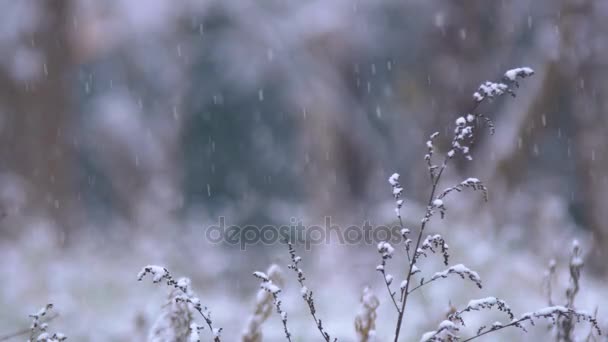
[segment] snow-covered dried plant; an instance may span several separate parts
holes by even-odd
[[[578,241],[574,240],[572,244],[572,249],[569,264],[569,283],[565,293],[565,303],[564,307],[570,309],[575,309],[574,301],[580,290],[580,285],[581,271],[584,265],[584,261],[582,256],[582,252]],[[576,317],[570,316],[562,316],[557,319],[557,323],[551,327],[557,342],[570,342],[575,340],[574,331],[576,323]],[[555,260],[551,260],[546,275],[546,284],[548,303],[551,307],[555,305],[552,296],[552,282],[556,272],[556,264]],[[588,336],[587,341],[593,338],[593,328]],[[593,318],[596,318],[594,314]]]
[[[190,334],[190,327],[193,322],[194,309],[190,303],[182,301],[178,301],[178,297],[190,295],[190,281],[186,278],[179,278],[178,283],[186,290],[186,294],[179,289],[173,288],[169,291],[166,304],[163,307],[161,313],[153,325],[149,333],[148,340],[150,342],[183,341],[186,341]]]
[[[435,153],[434,140],[440,133],[432,133],[426,143],[427,152],[424,158],[427,165],[431,188],[425,212],[421,220],[414,239],[410,238],[412,230],[404,226],[401,215],[404,189],[400,183],[400,174],[394,173],[388,179],[395,202],[395,212],[401,226],[400,232],[404,240],[404,253],[408,263],[406,277],[401,281],[397,291],[393,290],[394,277],[386,271],[387,262],[396,255],[396,249],[388,242],[381,242],[376,246],[382,260],[375,270],[380,272],[397,314],[397,320],[394,335],[395,342],[399,340],[407,305],[408,299],[416,290],[433,282],[455,275],[473,282],[477,287],[482,288],[482,282],[478,273],[461,264],[449,266],[449,248],[443,236],[438,234],[426,235],[426,229],[432,217],[438,213],[444,219],[447,212],[445,201],[452,194],[468,189],[482,192],[484,200],[488,201],[488,189],[478,178],[468,178],[443,190],[439,190],[439,183],[450,161],[459,155],[468,160],[472,160],[471,147],[474,143],[475,130],[482,122],[490,129],[490,133],[494,133],[495,126],[491,119],[476,111],[480,104],[487,100],[507,94],[515,97],[515,88],[519,87],[519,80],[533,75],[534,71],[527,67],[508,70],[500,82],[484,82],[473,95],[473,105],[466,113],[455,120],[454,135],[449,149],[439,164],[435,163]],[[602,335],[595,316],[573,309],[573,301],[579,288],[580,270],[582,262],[577,244],[570,264],[571,284],[567,292],[568,302],[566,306],[556,306],[552,304],[548,307],[516,317],[505,301],[492,297],[472,300],[462,309],[451,307],[446,319],[439,324],[436,330],[427,332],[422,335],[421,342],[428,341],[470,341],[490,333],[509,327],[517,327],[526,332],[525,324],[535,325],[536,318],[548,319],[561,330],[563,336],[570,336],[573,324],[582,321],[589,321],[597,334]],[[368,289],[362,297],[362,309],[356,319],[356,331],[360,341],[370,341],[375,335],[375,308],[378,302]],[[464,315],[470,312],[495,309],[504,313],[508,319],[507,323],[496,322],[488,326],[480,326],[475,335],[465,338],[460,336],[461,327],[465,325]],[[287,241],[292,263],[288,267],[296,273],[301,289],[301,294],[308,306],[312,317],[325,341],[331,340],[316,312],[313,294],[305,285],[304,271],[300,267],[301,257],[297,256],[293,245]],[[418,260],[440,253],[447,269],[435,273],[429,278],[420,277],[419,273]],[[263,280],[262,287],[274,296],[275,305],[280,290],[264,273],[256,272],[255,276]],[[284,319],[287,339],[291,340]],[[279,304],[276,309],[283,316]]]
[[[164,281],[169,288],[168,301],[164,307],[162,312],[154,324],[150,332],[148,339],[149,342],[173,342],[200,341],[199,331],[203,330],[203,326],[196,323],[193,316],[195,312],[198,312],[205,322],[212,334],[214,341],[219,342],[222,328],[213,328],[210,311],[201,305],[200,300],[191,290],[190,281],[188,278],[182,278],[175,280],[171,274],[165,267],[154,265],[148,265],[139,272],[137,278],[140,282],[147,274],[150,274],[154,283],[160,283]]]
[[[29,330],[29,335],[28,342],[54,342],[63,341],[68,338],[62,333],[53,333],[49,332],[48,319],[45,319],[49,317],[53,308],[53,304],[47,304],[47,305],[34,314],[29,315],[32,319],[32,323]]]
[[[366,287],[363,291],[360,300],[361,305],[355,319],[355,329],[357,336],[357,341],[362,342],[371,342],[375,341],[376,335],[376,321],[377,315],[376,310],[380,304],[378,299],[370,288]]]
[[[256,297],[253,315],[248,318],[241,340],[243,342],[262,342],[262,325],[268,318],[275,307],[281,317],[283,324],[286,337],[290,342],[291,335],[287,327],[287,314],[281,309],[281,302],[278,298],[279,293],[284,284],[283,272],[277,264],[272,264],[265,273],[261,272],[254,272],[254,276],[262,281],[261,285]]]
[[[426,144],[428,151],[424,158],[427,165],[431,188],[425,212],[414,240],[410,238],[411,230],[403,225],[400,210],[403,204],[403,188],[399,182],[399,174],[395,173],[389,177],[388,181],[392,188],[392,193],[396,202],[396,214],[401,226],[401,233],[405,239],[404,248],[408,262],[406,278],[400,283],[398,293],[391,288],[394,277],[386,272],[387,261],[395,256],[395,248],[387,242],[380,242],[377,248],[382,260],[376,269],[381,273],[389,294],[397,312],[397,322],[393,341],[398,342],[409,296],[418,289],[435,281],[446,278],[452,274],[471,281],[481,289],[482,283],[479,274],[461,264],[455,265],[436,273],[428,279],[422,277],[414,281],[420,272],[417,261],[430,254],[441,253],[445,266],[449,266],[448,246],[443,237],[437,234],[425,236],[426,229],[432,217],[438,212],[443,219],[447,212],[445,201],[450,194],[468,189],[481,191],[486,202],[488,198],[486,186],[477,178],[470,178],[439,192],[439,183],[450,160],[461,154],[466,160],[472,160],[471,147],[474,143],[475,131],[481,121],[489,127],[490,133],[494,133],[494,124],[488,117],[476,112],[480,104],[487,100],[507,94],[515,96],[515,90],[519,85],[518,80],[534,75],[532,68],[525,67],[508,70],[500,82],[484,82],[473,95],[472,108],[455,120],[455,128],[450,148],[442,159],[440,164],[435,164],[435,155],[434,140],[440,133],[432,133]],[[516,318],[507,304],[502,300],[492,297],[482,299],[471,300],[465,308],[451,312],[446,320],[440,323],[437,329],[423,334],[421,341],[469,341],[489,333],[511,326],[525,329],[523,323],[528,322],[533,325],[536,318],[550,318],[554,324],[566,325],[583,320],[591,322],[599,335],[601,332],[594,317],[588,314],[574,310],[572,305],[562,306],[551,306]],[[460,325],[464,326],[463,314],[473,311],[493,308],[503,311],[508,317],[510,322],[504,324],[497,322],[488,327],[483,325],[474,336],[464,339],[459,336]],[[571,266],[571,272],[574,280],[569,292],[573,298],[578,290],[578,275],[581,269]]]
[[[313,291],[308,289],[305,284],[306,277],[305,277],[304,272],[300,267],[301,257],[297,255],[293,245],[288,241],[287,242],[288,248],[292,263],[288,265],[288,268],[294,271],[297,276],[297,280],[300,286],[301,295],[304,300],[308,306],[311,315],[316,325],[318,330],[321,334],[324,340],[328,342],[332,340],[330,334],[326,331],[324,327],[321,319],[317,317],[317,313],[313,296]],[[334,341],[337,341],[337,338],[334,338]]]

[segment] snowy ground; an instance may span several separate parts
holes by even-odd
[[[227,341],[237,340],[252,307],[259,281],[250,275],[255,270],[265,270],[271,262],[287,265],[288,255],[285,246],[268,246],[247,251],[205,243],[198,225],[175,224],[142,229],[134,236],[83,234],[66,248],[58,248],[57,239],[41,224],[25,230],[19,241],[0,241],[0,268],[4,277],[0,293],[0,336],[28,326],[27,315],[48,302],[53,302],[61,315],[52,321],[52,327],[63,332],[74,341],[126,341],[143,340],[165,299],[166,289],[149,281],[136,282],[136,273],[146,264],[160,264],[166,266],[177,276],[189,276],[199,297],[211,309],[215,324],[224,328],[224,336]],[[491,229],[492,219],[483,215],[472,222],[463,215],[454,215],[443,223],[434,219],[430,232],[441,232],[450,245],[451,264],[463,263],[478,272],[484,284],[481,291],[471,282],[452,277],[431,285],[413,296],[405,321],[405,341],[417,341],[423,332],[434,329],[443,319],[450,302],[457,307],[463,307],[470,299],[495,296],[508,301],[516,315],[548,306],[541,282],[551,254],[557,257],[560,280],[554,291],[560,296],[567,283],[568,237],[553,237],[551,243],[528,250],[515,230],[498,233]],[[396,315],[376,268],[379,261],[375,246],[334,246],[319,247],[308,253],[301,253],[309,287],[315,291],[318,312],[328,331],[343,341],[354,341],[354,320],[361,291],[366,286],[371,286],[381,301],[378,313],[378,341],[389,340],[393,334]],[[289,313],[291,329],[298,341],[318,340],[318,334],[299,295],[295,276],[284,267],[288,284],[282,294],[285,310]],[[583,276],[582,290],[577,300],[578,308],[592,312],[598,306],[600,322],[605,322],[608,303],[605,297],[606,285],[590,276]],[[514,329],[488,337],[485,341],[542,340],[547,337],[546,326],[543,322],[525,335]],[[506,319],[499,311],[468,314],[469,327],[474,331],[480,325]],[[264,333],[268,340],[282,340],[282,325],[275,314],[264,326]],[[388,267],[398,285],[403,277],[405,259],[398,252]],[[432,257],[421,263],[423,276],[444,269],[440,257]],[[581,324],[580,334],[588,333],[589,325]],[[415,214],[405,210],[405,217]],[[390,205],[384,207],[391,214]]]

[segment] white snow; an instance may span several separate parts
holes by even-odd
[[[400,175],[398,173],[394,173],[389,177],[388,182],[393,186],[397,186],[398,184],[399,179]]]
[[[439,335],[455,336],[453,333],[459,330],[455,323],[448,320],[443,320],[439,325],[437,330],[424,333],[420,341],[422,342],[426,342],[431,340],[435,337],[440,337]],[[443,337],[439,340],[444,341]]]
[[[467,307],[475,310],[481,308],[485,306],[493,305],[497,303],[497,299],[494,297],[487,297],[485,298],[472,300],[471,299],[467,305]]]
[[[384,255],[387,256],[392,256],[394,250],[393,246],[390,243],[383,241],[379,243],[377,247],[379,252]]]
[[[261,282],[260,287],[266,291],[271,292],[269,293],[275,294],[279,293],[281,290],[281,289],[270,281],[266,281],[262,283]]]
[[[551,315],[555,313],[568,313],[569,311],[566,307],[562,306],[550,306],[552,307],[548,307],[537,310],[532,313],[532,315],[538,317]]]
[[[448,320],[445,320],[441,322],[438,327],[439,329],[450,330],[458,330],[457,326],[453,322]]]
[[[492,324],[492,328],[495,329],[503,326],[504,324],[500,322],[497,321]]]
[[[482,96],[479,92],[475,92],[473,95],[473,97],[477,102],[481,102],[484,98],[484,96]]]
[[[471,270],[467,267],[462,264],[457,264],[443,271],[438,272],[433,275],[431,279],[435,280],[439,278],[446,278],[450,274],[454,273],[459,275],[463,277],[467,276],[470,280],[474,282],[479,286],[481,286],[481,280],[477,272]]]
[[[426,342],[428,341],[435,336],[437,332],[435,331],[430,331],[423,334],[420,340],[420,342]]]
[[[199,342],[200,340],[199,328],[197,324],[196,323],[192,323],[190,326],[190,329],[189,342]]]
[[[253,273],[254,276],[265,281],[269,281],[269,279],[267,275],[263,272],[257,271]]]
[[[511,81],[515,81],[518,76],[524,78],[522,77],[527,77],[533,75],[534,73],[533,69],[532,69],[528,67],[519,67],[521,68],[516,68],[508,70],[504,75],[505,78]]]
[[[153,276],[153,282],[156,283],[160,282],[163,278],[168,278],[170,275],[167,269],[164,267],[156,265],[149,265],[145,267],[138,273],[137,280],[142,280],[144,276],[148,273],[152,274]]]

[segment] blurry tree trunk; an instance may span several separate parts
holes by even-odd
[[[608,211],[606,205],[608,201],[608,146],[605,141],[608,133],[608,123],[606,117],[607,109],[606,98],[608,91],[604,83],[605,77],[598,77],[597,68],[592,67],[587,63],[581,67],[580,80],[576,81],[572,80],[572,84],[577,84],[581,86],[576,97],[572,114],[576,124],[574,140],[576,150],[575,155],[577,162],[578,179],[584,199],[583,210],[585,221],[592,230],[594,237],[593,256],[590,260],[595,260],[595,266],[606,271],[604,262],[608,256],[607,246],[608,240]]]
[[[372,151],[372,144],[366,144],[366,139],[375,140],[375,133],[370,127],[367,116],[357,99],[351,67],[356,59],[356,54],[350,53],[354,50],[339,33],[334,33],[312,39],[309,48],[315,57],[333,66],[322,75],[317,75],[299,82],[301,89],[294,92],[301,95],[296,101],[302,108],[301,124],[303,128],[301,136],[302,150],[307,179],[306,179],[308,199],[317,217],[331,216],[335,219],[359,222],[364,218],[363,211],[357,208],[363,205],[370,175],[375,171],[377,156]]]
[[[592,230],[593,242],[591,264],[599,271],[606,273],[604,261],[608,254],[606,247],[608,242],[608,212],[605,204],[608,200],[608,147],[605,142],[608,129],[608,120],[606,120],[608,88],[605,83],[605,74],[600,71],[608,69],[601,47],[594,42],[604,40],[606,33],[602,8],[596,8],[597,1],[587,0],[577,1],[563,0],[558,23],[560,35],[562,79],[557,82],[570,94],[569,112],[575,125],[573,136],[577,175],[575,182],[582,198],[583,220],[582,224]]]
[[[582,192],[584,223],[593,231],[594,245],[592,251],[591,265],[600,271],[606,273],[605,261],[608,256],[608,211],[605,206],[608,201],[608,145],[606,144],[608,131],[608,120],[606,116],[608,112],[608,88],[605,77],[608,65],[602,52],[594,43],[605,39],[606,31],[604,22],[605,18],[601,13],[601,9],[596,8],[597,1],[588,0],[575,2],[567,1],[560,23],[564,48],[571,55],[573,51],[584,57],[578,62],[566,81],[573,98],[571,114],[576,126],[574,132],[575,156],[577,163],[577,182]],[[585,38],[585,45],[581,45],[581,37]],[[586,46],[587,50],[580,51],[582,46]]]
[[[603,73],[598,71],[608,68],[601,58],[601,54],[594,55],[593,44],[602,33],[601,15],[594,15],[594,2],[563,0],[556,21],[559,34],[559,56],[538,62],[536,80],[529,82],[534,86],[530,92],[521,94],[517,104],[508,105],[504,114],[498,120],[497,140],[501,145],[493,148],[490,143],[482,149],[481,158],[485,161],[479,173],[492,184],[492,195],[496,203],[502,203],[522,181],[521,168],[530,161],[530,145],[534,140],[538,130],[530,129],[543,113],[555,113],[562,111],[568,114],[575,126],[571,130],[577,176],[574,182],[578,196],[582,197],[583,218],[582,225],[590,229],[594,235],[593,258],[598,270],[603,268],[601,264],[608,255],[606,248],[608,241],[608,213],[605,204],[608,200],[608,147],[605,142],[608,129],[608,122],[606,118],[608,90]],[[507,214],[502,206],[493,210],[499,221]]]
[[[44,60],[41,75],[31,82],[21,82],[12,78],[9,72],[0,71],[0,99],[3,113],[0,143],[0,157],[3,174],[11,175],[10,179],[19,179],[25,188],[25,203],[16,207],[9,202],[3,204],[8,219],[1,224],[4,230],[20,229],[18,216],[24,217],[31,214],[40,215],[49,215],[56,225],[66,228],[71,224],[76,203],[76,193],[72,187],[74,180],[72,164],[73,161],[69,138],[69,126],[71,114],[69,106],[69,81],[66,77],[70,62],[70,50],[67,44],[65,26],[68,1],[49,1],[39,3],[43,15],[34,34],[23,38],[22,44],[39,50]]]

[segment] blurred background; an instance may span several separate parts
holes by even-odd
[[[530,66],[537,74],[521,83],[517,98],[503,97],[478,109],[496,122],[496,134],[478,133],[472,162],[457,160],[447,171],[445,187],[472,176],[484,180],[491,191],[488,204],[475,194],[464,194],[446,204],[450,210],[445,221],[434,220],[431,229],[446,236],[455,263],[465,263],[478,271],[487,284],[481,291],[456,279],[430,287],[412,302],[413,315],[406,319],[406,340],[414,340],[441,321],[449,302],[460,307],[472,299],[494,294],[508,300],[517,312],[530,311],[548,303],[541,283],[549,260],[555,257],[562,272],[553,289],[558,303],[567,285],[567,265],[572,238],[579,239],[587,256],[578,308],[597,313],[601,324],[607,322],[608,197],[608,82],[607,2],[601,0],[423,1],[183,0],[110,0],[0,1],[0,274],[0,336],[28,326],[27,314],[52,301],[61,315],[52,323],[75,341],[143,341],[165,298],[165,289],[135,281],[139,268],[149,263],[166,265],[177,275],[189,276],[202,301],[211,308],[217,325],[224,327],[226,339],[236,341],[252,308],[258,281],[249,275],[275,262],[284,266],[289,259],[285,246],[256,246],[244,252],[234,247],[205,242],[204,229],[224,215],[231,224],[288,224],[292,217],[311,225],[330,215],[336,224],[391,223],[394,218],[388,175],[399,171],[405,191],[404,218],[409,226],[419,222],[430,189],[423,156],[428,135],[439,130],[438,151],[448,150],[454,119],[465,113],[480,82],[499,79],[508,68]],[[353,320],[362,288],[370,284],[380,298],[378,340],[391,338],[396,317],[375,266],[380,261],[373,245],[350,246],[324,245],[304,254],[304,267],[318,299],[318,309],[327,329],[342,340],[354,340]],[[293,318],[292,329],[299,341],[318,338],[292,278],[288,276],[285,308]],[[508,331],[492,338],[539,340],[547,334],[544,325],[525,335]],[[270,341],[281,339],[280,320],[272,316],[264,332]],[[394,276],[403,277],[406,260],[394,260]],[[431,274],[442,267],[432,260],[427,267]]]

